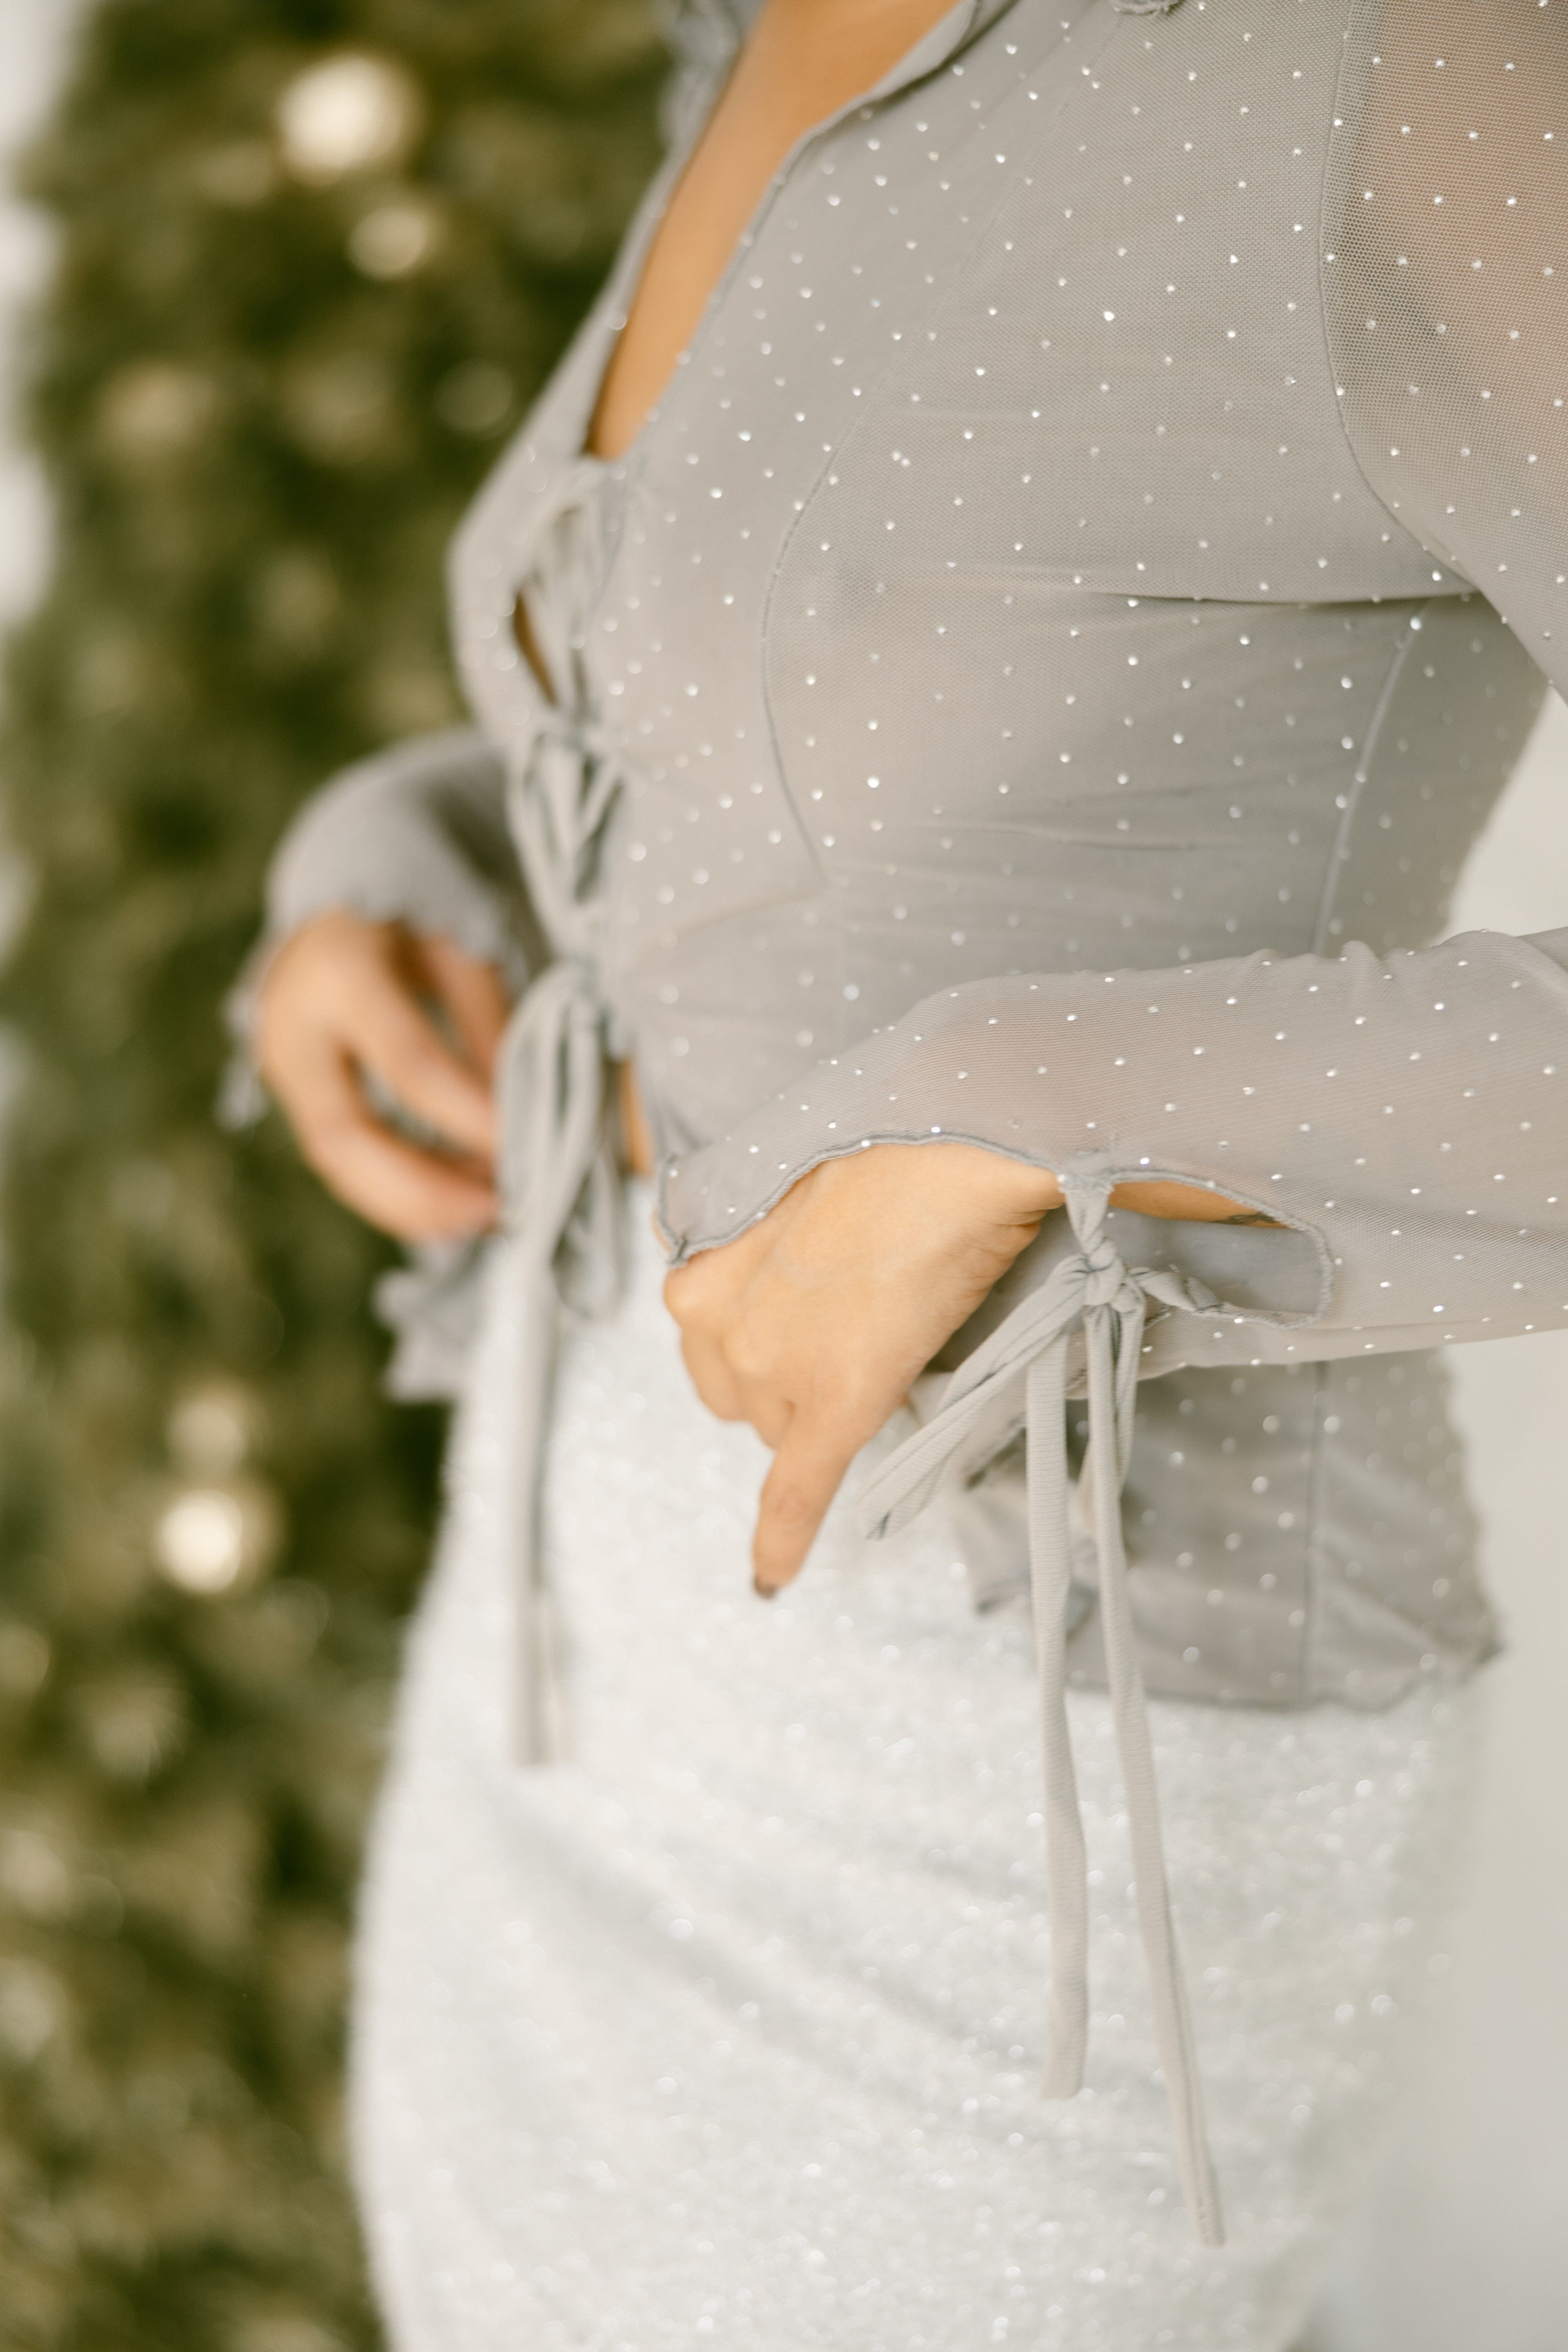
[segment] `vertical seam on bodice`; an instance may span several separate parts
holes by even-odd
[[[758,654],[762,701],[774,767],[783,793],[819,875],[826,884],[828,873],[790,780],[772,688],[770,660],[775,598],[800,536],[833,470],[868,428],[876,400],[909,360],[909,352],[889,353],[875,383],[867,383],[865,404],[825,457],[778,544],[762,603]],[[973,255],[1018,194],[1016,184],[1008,186],[976,226],[967,251]],[[1091,66],[1124,30],[1119,14],[1108,11],[1109,20],[1098,47],[1089,53]],[[1045,128],[1055,131],[1077,95],[1077,85],[1067,82]],[[963,284],[963,271],[959,268],[925,316],[937,318]],[[892,104],[943,68],[940,66],[878,100],[879,107]],[[845,939],[842,915],[835,908],[835,938],[842,955]],[[847,110],[822,130],[836,130],[853,110]]]
[[[1411,651],[1415,636],[1432,600],[1426,600],[1420,615],[1413,615],[1399,637],[1375,699],[1343,810],[1331,846],[1310,952],[1321,957],[1329,952],[1329,928],[1338,898],[1340,878],[1349,860],[1349,842],[1379,751],[1383,728],[1389,708]]]
[[[1342,137],[1352,138],[1359,128],[1363,110],[1356,110],[1353,122],[1345,96],[1358,25],[1366,0],[1346,0],[1342,58],[1335,78],[1332,122],[1325,151],[1318,215],[1316,269],[1319,321],[1341,438],[1356,474],[1375,503],[1399,532],[1414,546],[1449,572],[1456,568],[1427,546],[1384,496],[1367,472],[1345,418],[1343,395],[1330,316],[1330,303],[1325,258],[1330,221],[1329,207],[1331,190],[1339,176]]]
[[[1298,1703],[1310,1703],[1317,1696],[1312,1664],[1318,1652],[1321,1609],[1320,1539],[1324,1471],[1323,1454],[1324,1418],[1331,1366],[1319,1361],[1314,1370],[1306,1512],[1307,1528],[1303,1557],[1302,1628],[1300,1653]]]

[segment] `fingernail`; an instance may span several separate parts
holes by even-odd
[[[765,1583],[760,1577],[753,1575],[753,1590],[758,1597],[765,1601],[770,1601],[776,1597],[778,1587]]]

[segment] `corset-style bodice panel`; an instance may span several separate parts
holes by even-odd
[[[612,479],[619,512],[608,578],[583,630],[599,712],[626,747],[628,781],[607,870],[606,973],[670,1144],[709,1143],[785,1081],[942,987],[1010,971],[1149,967],[1248,951],[1419,945],[1438,929],[1459,858],[1519,751],[1539,693],[1533,666],[1499,620],[1373,496],[1347,434],[1323,326],[1318,220],[1333,172],[1344,10],[1318,5],[1243,44],[1223,12],[1190,9],[1153,26],[1100,4],[1064,14],[1019,1],[942,69],[808,142],[767,205],[654,420]],[[460,647],[478,710],[502,735],[518,727],[521,667],[509,625],[517,540],[567,480],[647,222],[552,394],[477,507],[455,556]],[[1408,625],[1436,599],[1424,648]]]

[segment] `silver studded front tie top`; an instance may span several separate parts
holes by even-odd
[[[1211,2240],[1220,2226],[1163,1880],[1142,1691],[1253,1703],[1384,1705],[1423,1671],[1465,1670],[1492,1645],[1442,1393],[1423,1350],[1568,1321],[1568,933],[1439,939],[1458,867],[1521,751],[1548,677],[1568,678],[1568,0],[963,0],[882,83],[797,144],[769,189],[657,412],[617,465],[580,455],[601,376],[659,211],[744,26],[710,0],[687,11],[672,152],[597,306],[458,537],[452,562],[456,638],[478,730],[404,747],[330,786],[294,826],[273,875],[273,934],[332,904],[405,917],[529,971],[503,1060],[508,1304],[539,1339],[518,1422],[521,1716],[528,1754],[548,1751],[549,1661],[533,1523],[556,1317],[614,1286],[615,1205],[604,1066],[635,1056],[659,1150],[658,1213],[673,1258],[725,1244],[821,1160],[876,1142],[960,1138],[1058,1171],[1069,1203],[920,1384],[909,1433],[861,1490],[869,1533],[948,1494],[979,1601],[1032,1588],[1044,1700],[1053,1962],[1050,2089],[1076,2088],[1085,2034],[1083,1866],[1062,1692],[1076,1677],[1114,1692],[1162,2042],[1194,2216]],[[393,1284],[405,1384],[439,1384],[461,1348],[466,1265],[438,1253]],[[1116,1181],[1152,1175],[1214,1185],[1284,1230],[1158,1223],[1106,1208]],[[521,597],[544,675],[518,651]]]

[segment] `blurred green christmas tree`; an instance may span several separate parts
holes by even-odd
[[[378,1401],[382,1343],[363,1304],[380,1249],[314,1189],[274,1122],[241,1140],[216,1130],[220,998],[255,926],[261,866],[291,807],[331,766],[381,740],[455,717],[441,601],[442,547],[467,497],[580,314],[654,159],[658,48],[643,0],[100,0],[29,188],[60,222],[62,254],[31,366],[31,419],[51,476],[59,534],[52,590],[10,655],[4,763],[8,832],[31,870],[32,901],[0,998],[24,1061],[6,1114],[5,1338],[0,1342],[0,2344],[33,2352],[325,2352],[374,2342],[342,2172],[338,2100],[345,1925],[398,1636],[427,1549],[439,1425]]]

